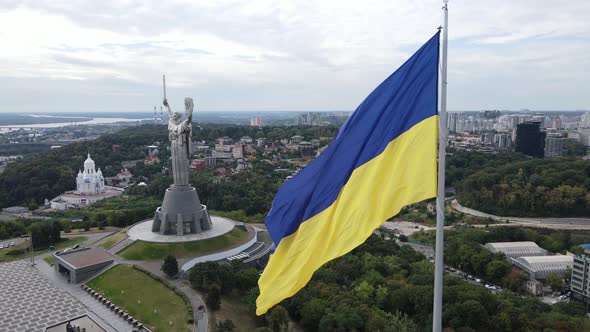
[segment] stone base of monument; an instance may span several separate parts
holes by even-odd
[[[156,209],[152,226],[152,231],[164,235],[175,235],[179,236],[187,234],[197,234],[211,229],[212,223],[206,207],[200,203],[195,187],[174,185],[167,189],[163,201],[162,206]]]
[[[216,216],[211,216],[212,224],[211,229],[199,233],[179,235],[164,235],[157,232],[152,232],[153,219],[143,221],[132,226],[128,229],[127,234],[131,240],[139,240],[148,242],[167,243],[190,242],[204,240],[225,235],[231,232],[239,222],[235,222],[227,218]]]

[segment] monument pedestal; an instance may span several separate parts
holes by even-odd
[[[163,201],[162,206],[157,208],[152,227],[152,231],[165,235],[176,235],[193,234],[202,232],[211,229],[211,220],[208,214],[206,206],[201,204],[196,191],[194,187],[186,186],[173,185],[167,189]]]

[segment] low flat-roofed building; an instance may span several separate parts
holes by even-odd
[[[544,249],[538,246],[535,242],[529,241],[518,241],[516,242],[494,242],[486,243],[484,247],[493,253],[502,253],[508,258],[514,258],[526,256],[546,256],[548,252]]]
[[[547,275],[553,273],[565,278],[567,274],[573,267],[574,257],[569,255],[552,255],[550,256],[535,256],[512,258],[511,260],[512,264],[521,269],[529,274],[530,278],[540,280],[545,279]]]
[[[29,212],[29,210],[27,207],[17,206],[13,206],[11,207],[3,208],[2,211],[5,212],[15,214],[24,214]]]
[[[100,270],[114,262],[114,257],[104,249],[100,248],[84,248],[65,252],[59,252],[52,254],[55,259],[54,264],[54,268],[56,272],[62,274],[72,283],[77,283],[83,281],[92,276]]]

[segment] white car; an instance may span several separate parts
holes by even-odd
[[[4,247],[5,246],[0,244],[0,249],[3,249]]]

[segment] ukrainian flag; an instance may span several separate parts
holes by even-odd
[[[395,72],[382,83],[365,99],[342,127],[332,144],[297,175],[283,184],[277,193],[265,222],[274,243],[275,249],[259,281],[260,295],[257,300],[257,316],[266,313],[272,306],[293,295],[306,285],[316,270],[329,261],[347,253],[364,242],[384,221],[398,213],[403,206],[437,196],[437,139],[438,119],[437,110],[439,34],[438,32]]]

